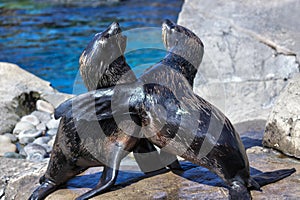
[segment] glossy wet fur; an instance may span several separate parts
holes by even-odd
[[[148,139],[161,148],[168,152],[182,157],[194,163],[207,168],[221,177],[229,188],[229,199],[251,199],[250,190],[260,190],[260,187],[280,180],[294,173],[296,169],[287,169],[264,173],[251,177],[249,171],[249,162],[243,145],[238,134],[228,119],[216,108],[212,105],[193,93],[188,87],[184,88],[184,101],[180,100],[180,95],[176,95],[177,91],[171,91],[164,86],[152,84],[144,85],[143,92],[145,99],[140,99],[137,97],[133,97],[134,101],[129,100],[131,103],[133,113],[145,113],[139,115],[142,119],[145,129],[143,133]],[[154,109],[158,106],[163,107],[168,114],[165,121],[161,125],[157,117],[162,115],[161,109]],[[201,150],[202,145],[211,146],[211,148],[205,155]],[[195,120],[199,122],[197,130],[191,129]],[[153,130],[157,129],[157,127],[162,127],[154,136],[149,134]],[[208,127],[212,120],[214,121],[213,128]],[[222,128],[219,130],[213,130],[217,126]],[[213,131],[221,131],[219,136]],[[135,105],[140,105],[137,109]],[[142,96],[140,93],[135,95]],[[172,145],[169,145],[171,141]],[[209,138],[209,140],[204,139]]]
[[[117,23],[113,23],[107,30],[100,34],[97,34],[92,41],[84,51],[80,59],[80,70],[84,81],[88,89],[97,88],[103,88],[116,85],[116,83],[126,83],[135,81],[135,77],[127,64],[123,55],[126,45],[123,44],[125,36],[121,35],[119,27]],[[78,131],[90,134],[95,130],[77,130],[81,127],[91,127],[92,122],[85,124],[75,124],[73,117],[69,114],[68,116],[63,116],[61,121],[60,126],[55,143],[49,165],[41,186],[35,191],[31,198],[42,198],[53,191],[59,186],[64,183],[70,178],[84,170],[88,167],[95,166],[100,166],[104,164],[90,154],[88,150],[84,149],[85,145],[81,143]],[[156,152],[155,146],[145,139],[138,140],[134,138],[127,137],[130,139],[121,142],[124,146],[123,148],[132,151],[131,147],[135,146],[133,150],[138,155],[143,155],[137,153],[143,153],[152,151]],[[99,122],[101,127],[104,131],[106,136],[117,134],[118,135],[124,134],[117,126],[113,119],[104,119]],[[102,192],[106,190],[105,187],[111,187],[115,180],[116,176],[112,177],[106,174],[109,167],[105,166],[103,176],[108,178],[102,178],[94,192],[101,190]],[[164,60],[168,65],[171,60],[175,67],[185,66],[191,65],[178,56],[170,54]],[[154,152],[153,158],[146,158],[135,156],[141,168],[147,171],[147,160],[160,162]],[[105,60],[102,51],[109,49],[117,53]],[[195,69],[188,74],[184,74],[187,78],[191,79],[190,85],[194,81],[190,78],[195,76],[197,69]],[[174,169],[181,169],[176,157],[174,157],[175,162],[169,165]],[[121,141],[116,140],[109,144],[102,144],[102,146],[108,146],[119,143]],[[110,168],[110,171],[117,171],[119,159],[115,168]],[[60,108],[56,112],[56,117],[60,117]],[[84,194],[85,198],[93,193]],[[107,63],[117,57],[112,63],[108,64]],[[171,157],[163,152],[165,157]],[[103,39],[111,39],[108,41],[103,41]],[[115,155],[118,157],[123,158],[123,156]],[[192,65],[188,67],[192,70]],[[116,41],[109,38],[113,37]],[[113,158],[105,158],[107,160]],[[92,110],[88,112],[94,112]],[[112,174],[118,174],[115,172]]]
[[[136,78],[130,67],[126,62],[124,55],[125,50],[127,37],[121,34],[121,30],[118,23],[114,22],[106,30],[101,33],[96,34],[93,39],[88,45],[81,55],[79,60],[80,68],[80,72],[86,87],[89,91],[102,88],[114,86],[120,79],[126,73],[126,80],[122,79],[123,82],[132,82],[136,80]]]
[[[100,34],[96,34],[94,38],[83,52],[80,59],[80,71],[84,82],[88,90],[97,89],[113,86],[117,84],[130,83],[136,81],[136,78],[130,67],[126,62],[124,55],[125,50],[126,46],[126,36],[121,34],[121,30],[118,24],[114,22],[108,29]],[[152,152],[153,158],[153,162],[160,163],[159,156],[154,146],[146,140],[140,142],[141,144],[136,146],[134,150],[135,154],[134,154],[138,164],[142,170],[142,171],[147,172],[154,170],[148,167],[147,168],[146,160],[149,158],[143,158],[140,153],[143,152]],[[103,128],[104,124],[116,123],[111,120],[101,123]],[[109,130],[106,127],[105,130]]]
[[[127,63],[123,54],[126,47],[126,37],[121,34],[121,30],[118,23],[112,23],[107,30],[95,35],[94,39],[89,44],[80,57],[80,71],[86,86],[89,90],[114,86],[123,74],[127,74],[127,79],[123,82],[132,82],[136,80],[135,77]],[[82,127],[92,127],[93,123],[85,124],[74,124],[76,123],[71,116],[64,116],[61,120],[48,167],[45,175],[40,187],[36,190],[30,198],[33,199],[42,199],[68,180],[84,170],[88,167],[95,166],[103,166],[104,164],[98,160],[86,150],[80,140],[80,136],[77,131],[89,132],[95,130],[76,130]],[[107,134],[113,134],[119,131],[118,128],[113,119],[108,119],[104,121],[101,121],[100,125],[104,126],[109,123],[111,126],[103,128],[106,135]],[[105,185],[106,178],[102,178],[98,185]],[[112,171],[105,168],[104,172]],[[105,152],[109,155],[112,152]],[[100,127],[95,127],[96,131]],[[98,125],[97,120],[94,124]],[[104,174],[103,177],[109,177]],[[109,146],[111,144],[104,144]],[[111,173],[112,175],[117,173]]]

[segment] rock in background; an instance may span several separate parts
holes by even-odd
[[[15,199],[17,200],[26,199],[30,196],[30,192],[34,190],[40,177],[45,173],[47,161],[35,163],[24,160],[18,159],[11,159],[0,157],[0,200],[6,199],[8,200]]]
[[[280,95],[277,100],[276,104],[269,118],[267,123],[263,140],[263,144],[266,146],[277,149],[286,154],[295,157],[300,158],[300,74],[289,81],[288,85]]]
[[[39,99],[43,99],[50,103],[55,107],[65,100],[71,97],[71,95],[60,93],[51,87],[50,83],[41,79],[30,73],[13,64],[0,62],[0,111],[0,135],[8,132],[12,132],[15,125],[20,119],[21,117],[30,113],[36,109],[36,103]]]
[[[195,92],[219,107],[229,118],[233,123],[237,123],[252,120],[267,120],[269,114],[279,93],[286,85],[288,81],[294,74],[299,72],[299,63],[296,56],[300,54],[300,23],[299,18],[300,2],[296,0],[284,0],[266,1],[262,0],[246,1],[228,0],[230,1],[214,0],[190,0],[185,2],[182,10],[179,16],[178,23],[192,30],[202,39],[205,49],[204,57],[195,82]]]

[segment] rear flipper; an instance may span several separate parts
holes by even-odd
[[[256,175],[250,177],[256,181],[259,185],[261,187],[268,184],[276,182],[291,175],[292,174],[296,171],[295,168],[291,168],[293,169],[286,169],[269,172],[266,172]],[[250,187],[250,189],[253,189],[253,187]]]
[[[167,153],[167,152],[161,150],[159,154],[154,146],[151,142],[144,138],[142,138],[139,143],[135,148],[133,151],[134,152],[134,156],[141,170],[145,173],[147,173],[155,171],[159,171],[163,169],[167,166],[172,170],[183,170],[180,165],[180,164],[175,155]]]
[[[45,198],[46,196],[55,191],[58,187],[57,185],[48,179],[46,179],[43,177],[45,176],[41,177],[40,182],[41,185],[35,190],[29,198],[29,200],[41,200]]]
[[[176,170],[174,171],[180,170],[178,171],[183,171],[183,170],[178,160],[176,155],[171,154],[162,150],[160,152],[160,157],[163,162],[164,165],[167,165],[172,171]]]

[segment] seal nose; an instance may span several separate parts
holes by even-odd
[[[171,29],[175,27],[177,25],[175,23],[168,19],[165,19],[163,22],[162,27],[170,30]]]
[[[120,27],[118,22],[113,22],[109,27],[109,29],[108,34],[113,35],[120,33],[121,31]]]

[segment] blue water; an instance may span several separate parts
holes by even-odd
[[[125,55],[129,64],[133,67],[137,75],[152,64],[160,60],[165,54],[161,39],[161,33],[160,28],[162,20],[167,18],[176,21],[183,2],[182,0],[128,0],[118,2],[111,0],[72,1],[62,0],[24,0],[14,1],[8,0],[0,1],[0,61],[14,63],[36,75],[50,82],[52,86],[62,92],[71,93],[81,93],[82,84],[78,76],[78,61],[81,53],[95,33],[103,31],[111,22],[118,21],[128,37],[127,51]]]

